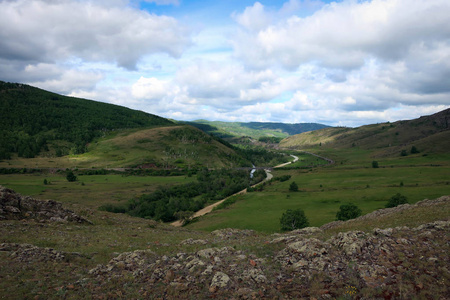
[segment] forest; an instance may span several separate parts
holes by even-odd
[[[97,137],[103,136],[107,132],[119,129],[157,126],[174,124],[169,120],[150,114],[115,105],[60,95],[22,84],[14,83],[8,83],[0,81],[0,104],[2,108],[0,112],[0,159],[10,159],[14,152],[20,157],[30,158],[36,156],[42,151],[48,151],[50,146],[55,152],[56,157],[68,154],[79,154],[85,152],[87,144]]]

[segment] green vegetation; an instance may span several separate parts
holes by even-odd
[[[150,194],[144,194],[137,198],[130,201],[127,206],[120,206],[119,208],[108,206],[101,207],[104,209],[113,212],[125,212],[133,216],[145,218],[149,218],[166,222],[170,222],[185,215],[181,212],[194,212],[203,208],[208,201],[215,201],[223,199],[240,191],[263,179],[259,176],[250,177],[248,172],[239,170],[233,171],[223,169],[221,170],[209,171],[205,169],[197,173],[197,182],[192,182],[182,185],[178,185],[170,187],[162,187]]]
[[[407,156],[408,152],[405,148],[405,146],[415,151],[410,151],[412,155],[418,156],[417,148],[422,153],[447,153],[450,148],[450,131],[446,120],[450,117],[450,109],[446,109],[433,115],[420,117],[422,118],[406,121],[399,121],[392,123],[384,123],[367,125],[356,128],[345,128],[341,127],[331,128],[326,128],[310,132],[303,133],[293,136],[288,137],[279,144],[282,148],[310,149],[314,152],[323,151],[323,148],[336,150],[353,148],[367,150],[372,150],[374,156],[381,157]]]
[[[72,182],[73,182],[77,180],[77,176],[73,173],[74,172],[70,170],[69,172],[68,170],[66,177],[67,181]]]
[[[161,117],[115,105],[76,98],[63,96],[22,84],[8,83],[0,81],[0,136],[0,159],[10,159],[15,152],[19,157],[30,158],[37,156],[42,151],[46,152],[51,151],[55,157],[71,153],[78,154],[86,152],[88,143],[110,131],[127,128],[139,128],[153,126],[169,125],[173,123]]]
[[[280,219],[281,230],[283,231],[287,231],[304,228],[309,226],[309,223],[305,215],[303,210],[299,209],[294,210],[288,209],[282,216]]]
[[[298,187],[298,186],[295,182],[294,180],[290,185],[289,187],[289,191],[293,192],[297,192],[299,190]]]
[[[406,204],[408,203],[407,197],[402,195],[399,193],[396,194],[390,198],[388,202],[385,207],[388,208],[390,208],[395,207],[399,205]]]
[[[410,203],[415,203],[427,198],[431,199],[450,194],[450,180],[446,180],[450,171],[450,154],[434,155],[413,157],[409,155],[405,161],[402,157],[380,159],[380,167],[376,169],[369,167],[373,159],[369,152],[354,149],[332,151],[320,153],[324,156],[333,158],[337,164],[309,169],[273,170],[274,178],[265,185],[263,192],[254,192],[243,195],[226,210],[214,212],[199,219],[196,223],[188,225],[188,228],[208,231],[230,227],[244,229],[252,229],[271,233],[279,231],[279,217],[288,209],[303,209],[309,221],[311,226],[320,226],[335,220],[337,211],[341,205],[350,202],[358,206],[364,214],[383,208],[388,200],[396,193],[400,193],[408,198]],[[302,193],[289,193],[289,184],[294,181],[301,186]],[[289,181],[280,182],[274,179],[281,176],[291,176]],[[400,182],[405,183],[401,187]]]
[[[236,122],[224,122],[216,121],[199,120],[192,122],[185,122],[188,124],[196,127],[206,132],[225,139],[230,140],[237,137],[251,137],[265,143],[278,143],[283,138],[296,134],[328,127],[326,125],[314,123],[304,123],[294,124],[278,123],[252,122],[248,123]]]
[[[362,213],[361,209],[356,206],[356,205],[352,203],[348,203],[348,204],[341,205],[339,210],[336,215],[336,220],[346,221],[347,220],[353,219],[359,217]]]

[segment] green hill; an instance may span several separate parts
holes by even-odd
[[[216,139],[196,128],[186,125],[181,126],[164,126],[146,129],[128,130],[120,132],[91,143],[88,147],[88,152],[71,158],[77,166],[118,167],[166,168],[197,168],[201,167],[220,168],[248,165],[252,165],[229,147],[223,144]]]
[[[304,123],[292,124],[282,123],[260,122],[251,122],[247,123],[243,122],[225,122],[217,121],[197,120],[192,122],[187,122],[187,123],[200,129],[208,133],[213,134],[221,138],[233,140],[233,138],[238,138],[243,136],[247,136],[255,139],[259,139],[265,137],[286,138],[286,137],[304,132],[316,130],[329,127],[327,125],[312,123]]]
[[[202,167],[219,168],[239,166],[251,166],[249,160],[222,141],[189,125],[179,125],[158,116],[115,105],[60,95],[26,85],[15,83],[0,82],[0,159],[4,160],[0,166],[19,168],[27,167],[38,168],[54,167],[61,168],[73,167],[86,168],[109,168],[130,167],[153,168],[198,168]]]
[[[280,142],[280,147],[287,148],[308,149],[320,147],[338,149],[358,148],[366,150],[372,150],[375,156],[396,156],[411,152],[413,145],[419,152],[443,153],[447,153],[450,148],[450,108],[429,116],[423,116],[418,119],[384,123],[363,126],[356,128],[326,128],[289,137]]]
[[[123,129],[173,125],[171,121],[154,115],[115,105],[77,98],[63,96],[23,84],[0,82],[0,159],[9,159],[15,152],[20,157],[30,158],[50,150],[58,156],[70,153],[77,154],[86,152],[86,145],[94,139],[114,130]]]

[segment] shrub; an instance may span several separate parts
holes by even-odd
[[[411,151],[410,150],[411,154],[416,154],[421,152],[415,147],[417,146],[412,146]]]
[[[305,215],[303,210],[301,209],[294,210],[288,209],[282,216],[280,219],[281,230],[284,231],[288,231],[302,228],[310,226],[309,225],[309,223]]]
[[[406,150],[402,150],[401,152],[401,156],[407,156],[408,155]]]
[[[388,201],[388,202],[385,207],[388,208],[390,208],[395,207],[399,205],[408,203],[407,197],[398,193],[397,194],[391,197]]]
[[[77,180],[77,179],[76,175],[71,171],[68,171],[66,177],[66,178],[69,182],[73,182]]]
[[[340,210],[337,212],[336,216],[336,220],[340,220],[345,221],[351,219],[357,218],[357,217],[361,216],[362,212],[355,204],[351,203],[347,204],[345,204],[340,206]]]
[[[298,191],[298,186],[295,182],[294,180],[290,185],[289,187],[289,191],[296,192]]]
[[[376,161],[372,161],[372,168],[379,168],[378,162]]]

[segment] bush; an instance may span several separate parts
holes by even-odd
[[[378,162],[377,161],[373,161],[372,164],[372,168],[379,168]]]
[[[296,192],[298,191],[298,186],[294,181],[290,184],[289,189],[289,191]]]
[[[336,220],[340,220],[345,221],[351,219],[357,218],[357,217],[361,216],[362,212],[355,204],[351,203],[347,204],[345,204],[340,206],[340,210],[337,212],[336,216]]]
[[[411,151],[410,150],[411,154],[416,154],[421,152],[415,147],[417,146],[412,146]]]
[[[402,195],[399,193],[397,193],[397,194],[391,197],[388,201],[388,202],[385,207],[388,208],[389,208],[395,207],[402,204],[407,204],[408,202],[407,197]]]
[[[288,231],[302,228],[310,226],[309,225],[309,223],[305,215],[303,210],[299,209],[295,210],[292,210],[288,209],[282,216],[280,220],[281,230],[284,231]]]
[[[71,171],[68,171],[66,177],[66,178],[69,182],[73,182],[77,180],[77,179],[76,175]]]

